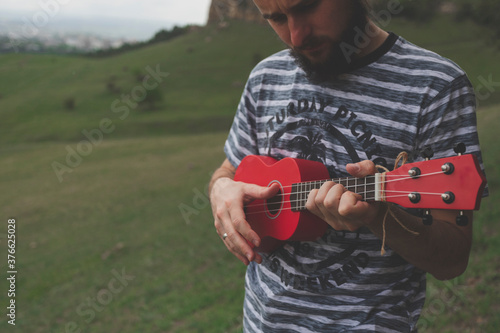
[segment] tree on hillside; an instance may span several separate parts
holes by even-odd
[[[459,10],[457,16],[460,19],[471,19],[475,22],[486,27],[490,28],[493,33],[495,38],[500,38],[500,1],[496,0],[455,0],[459,7]]]
[[[75,109],[76,105],[76,101],[74,97],[69,97],[65,99],[64,98],[63,105],[66,111],[72,111]]]
[[[183,27],[175,26],[171,30],[167,30],[163,29],[156,33],[155,36],[148,41],[149,44],[152,44],[160,42],[167,41],[176,37],[180,36],[184,34],[189,30],[191,26],[188,25]]]
[[[158,105],[163,101],[163,94],[159,86],[154,89],[145,89],[145,93],[142,99],[137,102],[139,106],[139,110],[144,111],[153,111],[157,110]],[[135,79],[139,86],[142,85],[145,80],[147,75],[139,71],[135,71]]]
[[[431,20],[435,15],[438,11],[440,7],[444,0],[398,0],[399,3],[402,10],[398,15],[398,16],[402,17],[419,22],[426,22]],[[395,0],[372,0],[371,2],[373,9],[378,10],[387,9],[391,4]]]
[[[121,47],[113,49],[105,49],[92,52],[87,54],[87,56],[98,57],[114,56],[115,55],[124,53],[133,50],[135,50],[158,43],[167,41],[185,34],[194,29],[195,25],[187,25],[183,27],[175,26],[170,30],[163,29],[159,31],[150,39],[148,41],[130,44],[131,43],[124,43]]]

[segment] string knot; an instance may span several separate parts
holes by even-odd
[[[386,237],[386,221],[389,214],[393,217],[396,222],[404,229],[414,235],[418,236],[420,234],[417,232],[412,230],[407,227],[397,218],[395,214],[392,210],[393,204],[391,203],[387,203],[387,209],[384,215],[383,222],[383,235],[381,251],[382,257],[386,253],[385,249]],[[404,151],[399,153],[395,161],[393,170],[395,170],[401,166],[403,166],[408,160],[408,154]],[[385,174],[391,171],[385,167],[380,165],[376,165],[376,168],[379,169],[384,170],[383,176],[382,187],[385,183]],[[385,188],[382,188],[382,193],[384,196],[381,200],[385,202],[386,201],[385,196]]]

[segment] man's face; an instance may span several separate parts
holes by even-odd
[[[359,0],[254,0],[256,5],[278,35],[290,48],[292,54],[311,79],[319,82],[327,80],[338,74],[348,70],[350,61],[343,53],[341,47],[342,42],[353,46],[355,34],[354,27],[359,27],[364,30],[367,21],[365,9]]]

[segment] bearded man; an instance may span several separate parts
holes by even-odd
[[[467,268],[472,236],[472,212],[465,212],[469,224],[463,227],[456,224],[457,211],[432,210],[433,223],[424,223],[421,213],[394,206],[389,209],[385,203],[362,201],[359,195],[330,180],[308,194],[306,209],[329,224],[326,233],[318,239],[310,241],[289,241],[271,253],[259,253],[256,249],[263,241],[246,220],[244,205],[255,199],[269,199],[278,193],[280,186],[263,187],[234,180],[235,171],[246,155],[265,155],[280,160],[287,156],[323,162],[332,178],[348,176],[363,177],[374,174],[378,165],[391,166],[401,151],[409,152],[410,161],[423,160],[419,152],[431,147],[435,158],[450,156],[457,142],[465,143],[469,152],[481,159],[476,123],[474,92],[466,74],[453,62],[380,28],[369,18],[366,4],[360,0],[253,0],[256,6],[288,48],[263,60],[250,74],[225,146],[226,159],[213,175],[209,190],[216,230],[228,249],[247,266],[244,308],[244,332],[416,332],[418,319],[425,301],[426,272],[442,280],[459,276]]]

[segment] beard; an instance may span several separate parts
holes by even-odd
[[[351,47],[355,44],[355,40],[358,30],[364,31],[368,23],[366,7],[358,0],[352,0],[353,4],[352,13],[348,26],[342,33],[339,41],[333,41],[327,37],[311,37],[304,42],[305,47],[318,46],[325,42],[329,43],[328,53],[324,61],[314,62],[305,55],[300,52],[300,49],[290,48],[290,53],[300,67],[305,71],[306,75],[311,82],[320,84],[331,80],[335,78],[339,75],[348,72],[352,67],[352,60],[350,56],[345,53],[342,47],[347,45]]]

